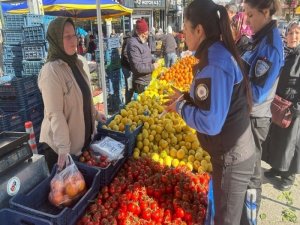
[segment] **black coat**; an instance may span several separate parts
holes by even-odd
[[[291,124],[288,128],[281,128],[274,124],[271,125],[268,138],[267,144],[264,150],[262,159],[271,165],[272,167],[281,171],[288,171],[292,173],[300,173],[300,45],[297,48],[289,51],[286,56],[285,60],[285,64],[282,69],[276,93],[280,96],[287,100],[291,101],[293,104],[292,108],[294,116],[293,120]]]
[[[147,43],[143,43],[137,35],[132,36],[128,41],[127,48],[128,57],[130,65],[131,70],[133,74],[133,82],[136,83],[144,85],[149,85],[149,84],[151,80],[151,74],[154,69],[154,65],[152,63],[152,57],[150,49]]]

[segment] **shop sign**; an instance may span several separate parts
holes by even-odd
[[[137,8],[144,8],[163,7],[164,5],[163,6],[163,1],[161,0],[134,0],[134,6]]]
[[[8,195],[13,196],[17,194],[20,188],[21,182],[20,184],[20,179],[17,177],[12,177],[7,183],[7,191]]]
[[[152,11],[148,10],[134,10],[133,13],[133,15],[151,15],[152,13]]]

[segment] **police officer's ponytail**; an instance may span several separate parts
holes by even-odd
[[[237,62],[242,71],[243,75],[244,83],[246,86],[247,101],[249,108],[249,112],[251,111],[252,105],[252,97],[250,83],[249,78],[244,71],[243,64],[233,38],[228,15],[226,8],[221,5],[217,5],[216,9],[216,13],[219,19],[219,27],[221,34],[221,38],[225,46],[230,52],[233,56]]]

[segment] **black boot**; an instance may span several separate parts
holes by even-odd
[[[280,171],[279,171],[275,169],[271,168],[270,170],[264,172],[264,176],[268,178],[275,178],[276,176],[280,176]]]
[[[295,174],[294,174],[292,175],[291,175],[287,177],[281,177],[281,182],[278,186],[277,188],[282,191],[286,191],[290,190],[294,183],[295,179]]]

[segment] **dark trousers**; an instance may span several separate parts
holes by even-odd
[[[250,178],[253,173],[253,167],[255,159],[254,153],[250,158],[240,162],[234,162],[229,164],[224,162],[224,160],[216,159],[212,158],[213,170],[212,174],[213,180],[215,208],[215,212],[214,225],[239,225],[240,223],[244,201],[245,195]]]
[[[263,147],[265,143],[268,133],[271,122],[271,119],[266,117],[260,118],[253,118],[252,116],[251,121],[251,127],[255,143],[255,151],[256,159],[255,163],[254,172],[250,180],[250,182],[248,186],[248,189],[256,189],[256,211],[257,211],[256,215],[258,215],[259,207],[260,209],[261,198],[262,186],[261,188],[262,183],[261,178],[261,159]],[[246,206],[244,206],[241,221],[241,225],[248,225],[250,224],[247,218],[247,211]]]
[[[44,155],[48,168],[51,174],[51,172],[55,164],[57,163],[58,157],[57,153],[51,148],[47,145],[48,144],[43,143],[41,154]]]

